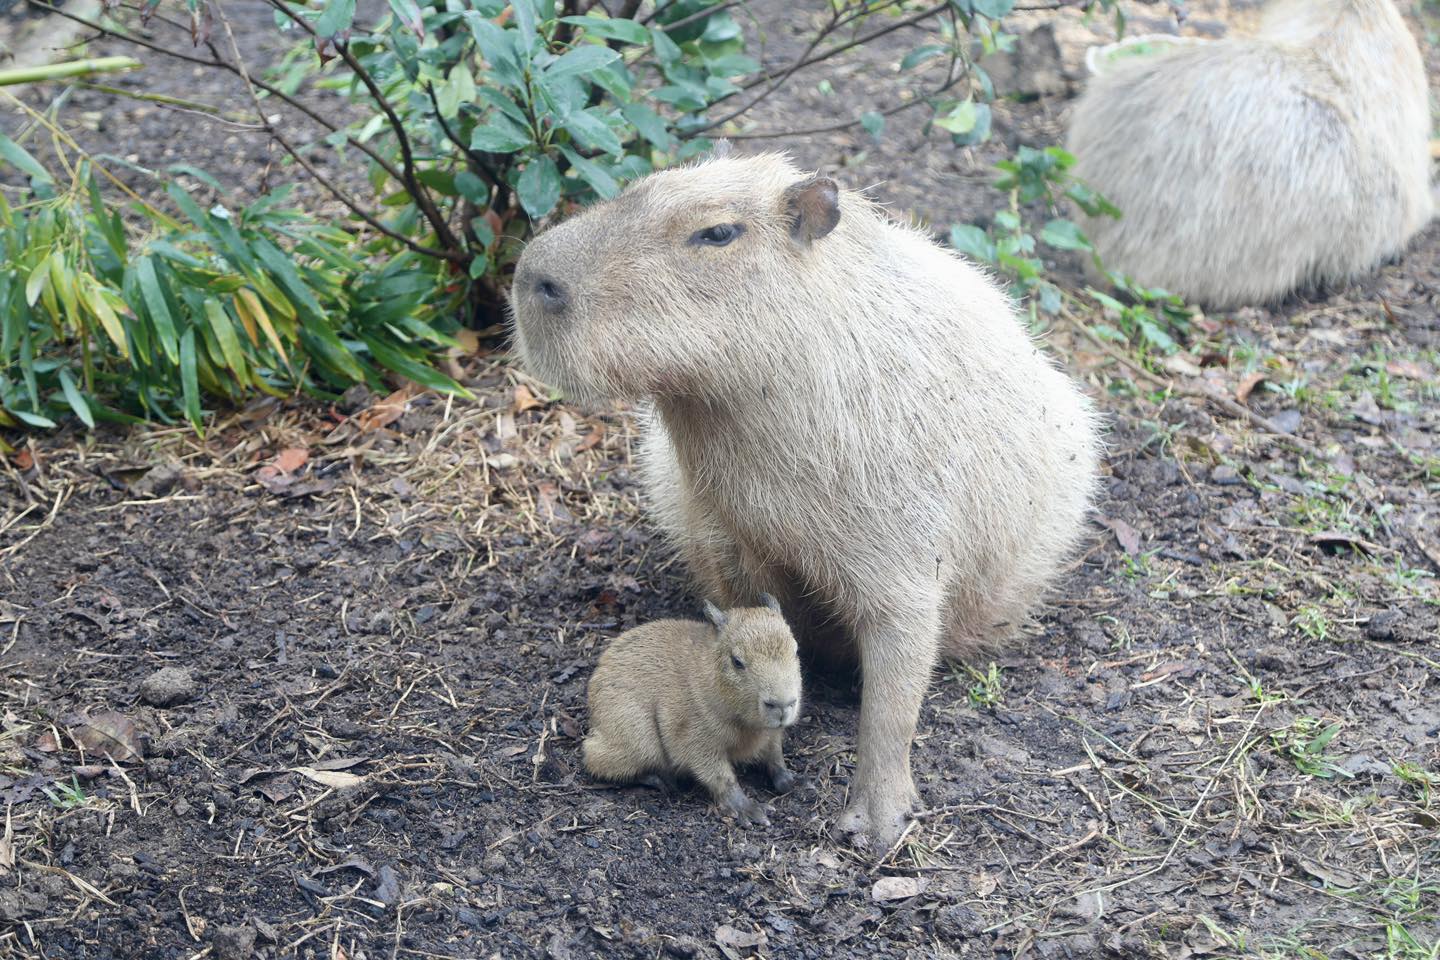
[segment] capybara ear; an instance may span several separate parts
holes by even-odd
[[[724,159],[732,156],[733,148],[731,142],[727,139],[722,138],[716,141],[713,146],[711,156],[712,159]]]
[[[761,593],[759,598],[761,603],[766,607],[777,613],[782,613],[781,606],[774,596],[768,593]]]
[[[802,243],[808,244],[830,233],[840,221],[838,185],[830,178],[818,175],[787,187],[783,195],[792,237]]]
[[[724,627],[728,619],[727,615],[718,608],[711,601],[705,600],[703,607],[705,615],[716,628],[719,629]]]

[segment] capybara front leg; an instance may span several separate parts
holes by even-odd
[[[881,854],[898,840],[912,816],[916,799],[910,768],[910,749],[922,703],[938,649],[938,616],[915,617],[907,624],[891,619],[860,627],[858,634],[863,681],[856,768],[847,806],[838,825],[861,846],[869,846]]]

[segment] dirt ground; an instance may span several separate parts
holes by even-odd
[[[776,798],[753,776],[747,787],[772,806],[771,826],[746,830],[720,819],[702,794],[596,785],[579,766],[586,680],[607,637],[650,618],[696,613],[682,573],[644,524],[630,465],[630,416],[557,405],[498,348],[464,360],[475,403],[401,391],[333,406],[264,404],[218,416],[204,441],[180,428],[35,437],[0,465],[0,805],[0,956],[63,958],[699,957],[1430,958],[1440,955],[1440,327],[1440,226],[1374,278],[1325,298],[1203,319],[1183,356],[1147,375],[1062,324],[1047,337],[1109,415],[1109,453],[1093,538],[1023,644],[995,663],[941,668],[923,712],[913,763],[926,813],[878,866],[830,838],[852,770],[857,703],[852,681],[814,676],[787,750],[802,785]],[[988,153],[919,145],[918,121],[876,146],[849,132],[794,141],[802,157],[871,184],[894,207],[942,224],[985,209]],[[104,136],[151,166],[162,149],[250,190],[266,148],[192,115],[107,101]],[[797,126],[848,115],[865,65],[777,96],[755,120]],[[1055,96],[1007,107],[996,126],[1002,142],[1053,143],[1067,101]],[[787,52],[783,6],[755,4],[770,22],[773,57]],[[226,6],[253,39],[269,22],[258,3]],[[199,99],[212,92],[185,69],[164,81]],[[872,72],[915,45],[913,36],[870,55]]]

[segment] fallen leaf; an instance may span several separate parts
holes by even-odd
[[[1235,392],[1235,398],[1237,402],[1243,405],[1247,403],[1249,397],[1257,385],[1267,379],[1267,374],[1261,371],[1256,371],[1242,379]]]
[[[1376,544],[1356,535],[1342,531],[1334,530],[1327,530],[1314,533],[1309,538],[1310,542],[1332,553],[1341,547],[1347,547],[1353,550],[1370,554],[1375,553],[1383,549]]]
[[[558,489],[554,483],[540,483],[536,488],[538,501],[548,523],[565,522],[571,522],[573,517],[561,500]]]
[[[1140,551],[1140,534],[1131,525],[1120,519],[1101,516],[1098,521],[1102,525],[1113,532],[1117,541],[1127,556],[1135,556]]]
[[[275,459],[274,464],[279,471],[285,474],[292,474],[299,470],[308,462],[310,454],[307,448],[294,447],[282,450]]]
[[[527,745],[521,745],[501,749],[497,751],[497,756],[505,758],[516,758],[528,752],[529,748]]]
[[[46,731],[39,736],[35,744],[35,749],[41,752],[48,753],[53,753],[60,749],[59,744],[53,731]]]
[[[1404,359],[1394,359],[1386,363],[1386,371],[1392,375],[1417,380],[1422,380],[1427,378],[1423,369],[1415,361]]]
[[[603,438],[605,432],[602,426],[596,425],[575,448],[576,453],[583,452],[592,448],[598,444]]]
[[[408,402],[416,394],[416,388],[412,385],[407,384],[358,414],[356,418],[362,432],[370,432],[388,426],[398,420],[405,412]]]
[[[104,711],[92,717],[81,715],[80,722],[71,728],[70,735],[86,750],[97,754],[108,755],[115,761],[123,761],[140,757],[143,750],[135,724],[127,717],[114,711]]]
[[[256,787],[257,791],[273,803],[280,803],[295,795],[298,791],[290,778],[267,780]]]
[[[21,472],[29,471],[33,467],[35,462],[33,454],[29,448],[22,448],[15,453],[12,458],[15,466]]]
[[[972,887],[976,896],[984,898],[988,896],[998,887],[998,879],[984,870],[970,877]]]
[[[292,767],[292,771],[314,782],[334,789],[341,790],[355,787],[364,782],[365,777],[340,771],[323,770],[308,766]]]
[[[728,924],[724,924],[717,927],[714,933],[715,942],[724,950],[742,950],[763,949],[769,940],[764,930],[757,929],[752,932],[743,931]]]
[[[472,355],[478,353],[480,349],[480,336],[473,330],[465,328],[458,331],[453,335],[455,340],[460,344],[460,350],[463,355]]]
[[[16,862],[13,841],[13,828],[11,812],[7,807],[4,833],[0,837],[0,869],[7,871],[14,868]]]
[[[924,879],[912,877],[886,876],[876,881],[872,888],[871,899],[878,903],[882,903],[905,899],[915,896],[922,892],[928,884]]]
[[[1167,370],[1183,376],[1194,377],[1199,377],[1202,373],[1201,369],[1193,360],[1182,353],[1178,353],[1167,356],[1161,365]]]
[[[376,872],[373,866],[363,859],[356,857],[352,857],[344,862],[315,870],[313,875],[320,876],[348,869],[353,869],[370,877],[374,877]]]
[[[522,384],[515,387],[513,392],[514,402],[514,409],[517,413],[544,406],[543,402],[535,398],[531,390]]]

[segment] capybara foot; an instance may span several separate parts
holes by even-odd
[[[764,806],[748,796],[738,786],[726,795],[719,803],[722,814],[734,817],[741,826],[769,826],[769,820]]]
[[[889,785],[866,791],[862,790],[853,797],[837,823],[838,830],[855,847],[878,857],[886,853],[899,839],[913,818],[915,799],[913,791],[907,784],[899,789]]]

